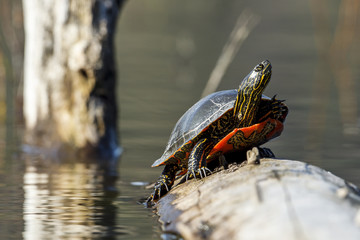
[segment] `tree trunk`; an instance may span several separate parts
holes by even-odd
[[[40,144],[51,143],[57,138],[62,142],[79,149],[87,149],[94,150],[103,157],[112,157],[119,154],[117,135],[117,108],[115,95],[116,75],[114,60],[114,46],[113,41],[116,22],[121,6],[122,0],[97,0],[89,1],[23,0],[25,35],[24,99],[24,110],[25,124],[28,131],[27,140],[33,143],[40,139]]]
[[[239,165],[214,174],[200,180],[191,180],[174,188],[158,202],[156,206],[165,232],[179,234],[185,239],[250,239],[305,240],[360,239],[360,192],[358,188],[322,169],[297,161],[266,159],[262,159],[260,165],[250,164],[239,167]]]

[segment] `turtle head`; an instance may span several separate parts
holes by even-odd
[[[265,89],[271,78],[272,68],[270,63],[267,59],[258,64],[242,81],[239,86],[237,97],[234,106],[234,117],[238,118],[239,122],[239,127],[245,127],[254,124],[256,112],[259,105],[260,100]]]
[[[270,80],[272,72],[272,68],[270,62],[266,60],[260,63],[254,67],[254,68],[242,81],[239,86],[239,87],[238,91],[248,95],[253,94],[257,94],[258,92],[261,96]]]

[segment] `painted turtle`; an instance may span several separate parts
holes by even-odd
[[[244,151],[256,146],[258,146],[280,135],[283,129],[283,123],[286,117],[288,110],[287,106],[282,101],[262,95],[271,77],[271,65],[269,61],[265,60],[256,66],[243,80],[238,89],[228,90],[213,93],[200,100],[187,111],[177,122],[170,136],[169,141],[163,154],[160,158],[153,163],[152,167],[156,167],[161,165],[165,165],[164,170],[155,184],[154,191],[147,201],[157,200],[171,188],[174,182],[176,175],[180,171],[179,175],[186,174],[186,180],[189,177],[204,177],[212,172],[206,167],[207,163],[228,152],[235,151]]]

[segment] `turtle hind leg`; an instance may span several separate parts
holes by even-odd
[[[185,181],[189,179],[190,178],[201,178],[205,177],[210,174],[211,174],[211,171],[207,168],[206,163],[206,158],[207,156],[210,152],[214,145],[211,141],[205,138],[199,140],[191,151],[188,162],[188,169],[187,174],[183,177],[185,177]]]
[[[258,110],[256,116],[256,118],[258,122],[262,122],[263,121],[269,117],[276,119],[278,119],[284,121],[286,116],[288,112],[288,110],[287,106],[283,103],[286,100],[280,100],[276,99],[276,95],[271,98],[270,102],[266,101],[261,102]]]
[[[268,148],[262,148],[258,147],[260,156],[262,158],[275,158],[275,156],[273,152]]]
[[[272,117],[276,119],[279,119],[284,118],[283,120],[285,119],[284,114],[287,115],[288,111],[288,107],[284,104],[282,103],[286,100],[280,100],[276,99],[276,95],[272,97],[271,102],[272,100],[271,107],[271,111],[273,116]]]
[[[228,169],[229,168],[229,164],[224,155],[222,153],[219,157],[219,165],[224,167],[224,169]]]
[[[157,200],[162,196],[166,194],[171,188],[174,183],[176,173],[179,169],[179,166],[176,164],[168,164],[170,165],[165,165],[165,167],[162,173],[158,179],[155,184],[153,193],[151,194],[147,200],[147,203],[150,203],[152,201]]]

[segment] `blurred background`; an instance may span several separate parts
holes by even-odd
[[[360,2],[356,0],[289,1],[283,0],[257,2],[248,0],[238,1],[232,0],[172,1],[158,0],[150,1],[140,0],[127,2],[118,21],[115,41],[118,76],[118,98],[120,109],[120,139],[124,152],[118,170],[120,177],[113,192],[105,191],[102,187],[102,180],[94,164],[59,159],[40,162],[43,153],[28,151],[22,143],[23,128],[21,119],[23,47],[24,39],[21,1],[0,0],[0,210],[0,239],[102,239],[159,239],[161,232],[157,219],[150,210],[137,203],[149,193],[143,186],[156,180],[162,168],[149,168],[153,162],[162,155],[172,129],[181,115],[199,99],[239,17],[243,14],[248,18],[256,19],[216,90],[235,89],[256,64],[265,59],[271,60],[273,68],[272,80],[264,93],[270,97],[276,94],[279,99],[285,99],[290,110],[282,136],[264,145],[274,150],[276,157],[304,161],[323,168],[355,184],[360,186],[360,30]]]

